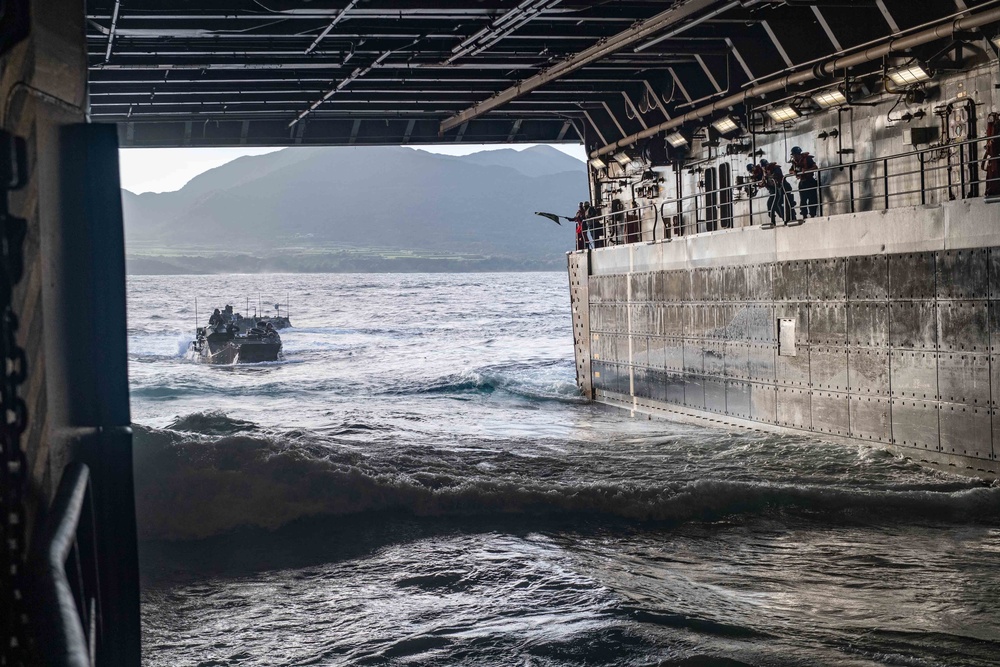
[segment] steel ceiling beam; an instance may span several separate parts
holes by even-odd
[[[897,53],[943,39],[951,39],[956,33],[973,29],[1000,21],[1000,8],[995,7],[959,18],[942,21],[933,27],[923,29],[904,36],[892,37],[847,55],[825,59],[813,66],[797,70],[763,83],[752,86],[739,93],[724,98],[666,122],[629,136],[613,144],[607,144],[591,153],[592,158],[607,154],[638,141],[681,126],[685,123],[695,121],[712,116],[715,112],[742,104],[771,93],[789,89],[794,86],[830,76],[847,69],[880,59],[892,53]]]
[[[714,4],[716,0],[691,0],[685,4],[662,12],[584,50],[574,56],[551,67],[497,94],[491,98],[469,108],[442,122],[440,132],[445,132],[497,108],[512,100],[630,45],[653,35],[666,28],[695,15]]]
[[[105,64],[109,61],[111,55],[116,32],[120,9],[120,0],[115,0],[115,3],[112,15],[110,27],[108,31],[108,37],[104,60]]]
[[[304,52],[307,55],[314,51],[317,47],[336,25],[346,18],[347,14],[357,5],[360,0],[350,0],[347,6],[336,15],[333,19],[321,32]]]
[[[555,7],[562,0],[523,0],[519,5],[499,17],[489,25],[463,41],[452,50],[452,54],[445,62],[450,64],[463,57],[470,55],[474,56],[489,48],[544,12]]]

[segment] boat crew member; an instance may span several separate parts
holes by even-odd
[[[585,229],[586,220],[585,219],[585,209],[584,202],[580,202],[576,213],[573,219],[576,224],[576,250],[583,250],[588,248],[588,241]]]
[[[771,225],[776,224],[775,215],[781,216],[785,224],[795,220],[794,201],[791,195],[791,187],[787,182],[780,167],[777,163],[771,163],[765,159],[761,159],[760,164],[764,173],[763,185],[767,188],[769,194],[768,201],[769,216]]]
[[[589,234],[591,246],[593,248],[599,248],[604,247],[604,236],[603,221],[595,219],[600,213],[599,208],[593,207],[589,201],[584,203],[585,232]]]
[[[220,310],[216,308],[210,318],[209,323],[210,326],[214,327],[222,324],[223,322]]]
[[[801,148],[797,146],[791,149],[790,171],[795,174],[799,184],[798,188],[800,201],[800,212],[803,219],[810,217],[816,217],[818,212],[818,182],[816,176],[818,168],[814,159],[808,152],[803,152]]]
[[[761,159],[758,165],[754,165],[753,174],[757,180],[755,182],[758,188],[765,187],[768,193],[767,204],[767,208],[770,226],[775,226],[775,189],[773,181],[769,179],[766,172],[769,162],[765,159]]]

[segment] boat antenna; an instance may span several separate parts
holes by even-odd
[[[198,304],[197,297],[195,297],[195,310],[196,326],[196,330],[198,327],[199,320],[198,315]]]

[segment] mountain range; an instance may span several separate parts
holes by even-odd
[[[197,176],[176,192],[136,194],[123,190],[126,235],[132,272],[203,272],[212,261],[191,262],[213,252],[242,255],[241,265],[283,270],[365,270],[365,256],[374,270],[393,270],[392,256],[399,270],[447,270],[475,268],[477,261],[484,268],[561,268],[574,239],[572,222],[558,226],[532,212],[547,211],[573,216],[578,202],[588,197],[585,163],[547,145],[520,150],[500,149],[456,157],[403,147],[295,147],[259,156],[242,157]],[[330,255],[329,266],[315,259],[318,251]],[[312,260],[296,263],[294,257],[307,254]]]

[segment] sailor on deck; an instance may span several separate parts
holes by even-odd
[[[791,149],[790,154],[791,172],[795,174],[799,183],[800,213],[803,219],[810,217],[816,217],[818,212],[818,183],[816,176],[818,168],[814,159],[808,152],[803,152],[801,148],[797,146]]]

